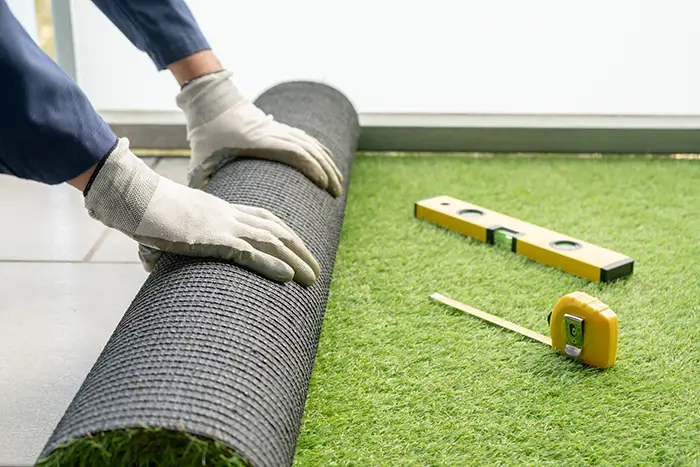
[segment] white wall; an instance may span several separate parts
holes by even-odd
[[[700,42],[697,31],[700,14],[700,3],[693,0],[488,0],[432,0],[428,2],[389,0],[355,0],[342,2],[323,0],[193,0],[188,2],[222,62],[234,71],[237,84],[252,97],[275,83],[296,78],[326,81],[348,94],[362,113],[464,113],[700,115]],[[100,111],[174,111],[175,81],[166,73],[157,73],[150,60],[127,41],[88,0],[72,0],[78,81]]]
[[[36,16],[35,4],[33,0],[6,0],[9,6],[14,15],[35,41],[38,41],[38,34]]]

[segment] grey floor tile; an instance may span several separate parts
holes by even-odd
[[[170,179],[178,183],[186,185],[187,183],[187,172],[189,161],[189,157],[161,157],[155,166],[154,170],[161,175]]]
[[[69,404],[147,275],[138,264],[0,263],[0,465],[20,466],[33,464]]]
[[[158,158],[158,157],[147,156],[143,156],[139,158],[142,159],[149,167],[153,167],[153,165],[157,162]]]
[[[140,263],[138,255],[138,243],[117,230],[108,229],[108,233],[101,243],[96,246],[94,253],[89,260],[92,262],[117,262]]]
[[[49,186],[0,174],[0,255],[0,260],[63,261],[81,261],[105,232],[105,226],[89,217],[84,207],[83,195],[69,185]],[[153,166],[158,159],[154,157],[143,157],[146,165]]]
[[[104,226],[90,217],[84,207],[83,196],[79,191],[67,185],[49,186],[0,174],[0,260],[32,260],[49,261],[60,260],[79,261],[84,257],[104,230]]]

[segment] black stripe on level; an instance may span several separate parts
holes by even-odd
[[[600,273],[600,278],[601,282],[611,282],[617,279],[631,275],[633,272],[634,260],[631,258],[627,258],[622,260],[601,268]]]
[[[502,227],[501,225],[494,225],[492,226],[487,228],[486,238],[486,242],[489,244],[493,244],[495,243],[494,238],[494,231]]]

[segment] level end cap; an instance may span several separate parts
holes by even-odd
[[[634,269],[634,260],[629,257],[616,262],[601,268],[600,273],[600,278],[601,282],[610,282],[631,275]]]

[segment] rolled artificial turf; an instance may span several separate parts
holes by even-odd
[[[321,83],[293,82],[270,87],[254,103],[280,122],[305,130],[331,151],[343,179],[343,194],[335,197],[292,166],[262,158],[240,156],[218,167],[204,190],[226,202],[264,208],[275,214],[297,233],[318,262],[320,271],[315,284],[305,287],[296,282],[277,283],[227,260],[164,254],[134,298],[38,457],[48,465],[106,465],[142,465],[229,465],[240,458],[254,466],[277,467],[291,465],[327,301],[344,214],[349,179],[359,133],[358,117],[350,101],[337,90]],[[195,436],[206,441],[192,442]]]

